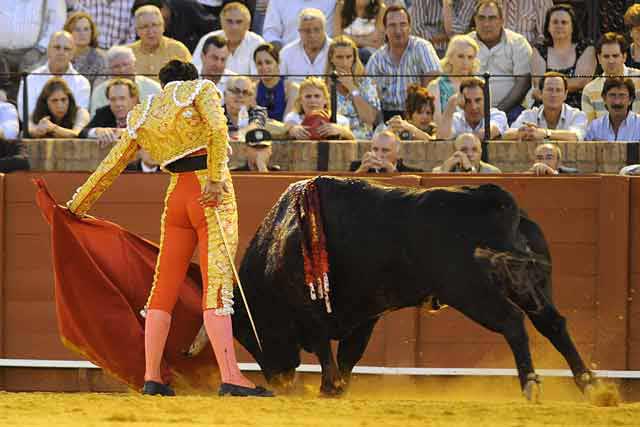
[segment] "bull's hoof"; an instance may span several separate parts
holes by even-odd
[[[536,404],[540,403],[541,391],[541,381],[538,375],[532,373],[528,375],[523,391],[523,394],[528,401]]]
[[[592,405],[600,407],[614,407],[620,405],[620,396],[619,391],[616,385],[612,383],[606,383],[600,380],[594,378],[591,382],[585,385],[583,390],[586,400]]]
[[[335,398],[340,397],[345,393],[345,386],[344,382],[340,381],[336,384],[332,384],[328,385],[323,384],[320,389],[321,397],[331,398]]]

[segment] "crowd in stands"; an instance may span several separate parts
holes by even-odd
[[[194,63],[202,77],[215,82],[222,96],[231,139],[247,140],[247,170],[275,170],[269,159],[272,139],[372,140],[372,149],[351,166],[356,172],[412,170],[398,156],[400,144],[413,140],[455,140],[455,151],[435,172],[500,172],[497,168],[481,161],[482,141],[500,139],[523,141],[640,141],[640,80],[640,18],[640,4],[633,4],[623,17],[629,34],[606,33],[595,43],[583,37],[572,5],[546,0],[177,0],[24,0],[20,2],[0,0],[3,8],[0,24],[0,134],[3,140],[17,139],[20,125],[34,138],[88,138],[104,148],[115,142],[126,125],[127,113],[138,103],[159,92],[158,70],[173,58]],[[560,165],[561,153],[548,144],[529,172],[549,175],[569,171]],[[139,160],[140,170],[156,170],[144,152]],[[489,72],[489,82],[479,76]],[[486,117],[485,100],[491,105]]]

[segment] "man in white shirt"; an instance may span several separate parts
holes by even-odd
[[[454,144],[454,153],[442,163],[443,164],[432,169],[432,173],[459,173],[486,174],[501,173],[501,170],[495,166],[482,161],[482,147],[481,140],[473,133],[462,133],[456,137]]]
[[[73,56],[75,46],[71,34],[65,31],[58,31],[53,34],[47,49],[47,56],[48,60],[47,64],[37,68],[27,77],[28,93],[28,114],[31,115],[35,107],[38,98],[43,88],[49,79],[54,76],[59,76],[65,80],[74,96],[77,106],[85,109],[89,109],[89,100],[91,88],[88,80],[74,69],[71,63]],[[22,121],[25,122],[29,117],[23,117],[23,98],[22,94],[23,90],[23,85],[21,80],[17,98],[18,104],[18,112]]]
[[[63,27],[66,20],[66,5],[64,0],[0,0],[1,21],[0,30],[0,56],[10,69],[6,71],[15,72],[30,71],[45,61],[47,46],[52,34]],[[18,82],[18,75],[15,79],[11,79],[2,89],[7,91],[9,99],[15,99]]]
[[[603,75],[588,83],[583,89],[582,93],[581,108],[590,122],[597,118],[601,117],[607,113],[604,100],[602,96],[602,91],[605,80],[609,76],[629,76],[636,77],[640,76],[640,70],[630,67],[625,66],[625,62],[627,58],[628,45],[624,36],[620,34],[612,32],[608,32],[601,37],[596,46],[596,51],[598,60],[603,70]],[[633,111],[640,112],[640,101],[638,100],[640,87],[640,79],[633,79],[636,90],[636,100],[632,106]]]
[[[494,75],[506,75],[510,77],[494,77],[490,79],[491,97],[491,105],[508,114],[509,122],[513,122],[524,109],[521,104],[531,85],[531,65],[532,49],[525,37],[510,30],[504,28],[504,18],[502,6],[500,0],[481,0],[477,5],[474,19],[476,30],[468,34],[477,41],[480,48],[478,59],[480,63],[480,73],[487,72]]]
[[[139,97],[142,102],[150,95],[158,94],[161,90],[160,84],[151,78],[140,75],[135,75],[136,58],[131,48],[127,46],[114,46],[107,51],[107,60],[112,78],[121,77],[127,78],[134,81],[138,88]],[[92,118],[95,114],[96,110],[109,104],[106,94],[106,89],[109,82],[105,81],[93,89],[91,100],[91,108],[90,110]]]
[[[603,84],[602,95],[608,113],[594,120],[589,124],[585,138],[588,141],[608,141],[612,142],[623,141],[627,142],[631,141],[636,142],[640,141],[640,115],[632,111],[630,107],[635,98],[636,91],[632,79],[620,77],[607,77]]]
[[[546,72],[540,83],[542,95],[542,106],[523,111],[502,138],[508,140],[531,140],[540,141],[544,139],[558,141],[583,141],[586,130],[587,122],[586,114],[578,109],[570,106],[565,103],[568,93],[568,84],[566,76],[557,72]]]
[[[227,60],[226,67],[236,73],[243,75],[253,75],[257,74],[256,68],[253,58],[253,53],[257,46],[266,42],[262,37],[250,31],[251,17],[249,10],[246,6],[238,2],[233,2],[225,5],[220,16],[221,20],[222,30],[212,31],[201,38],[193,53],[193,64],[197,67],[199,71],[202,71],[202,61],[201,56],[203,43],[212,35],[224,35],[227,41],[227,47],[230,54]]]
[[[210,37],[204,42],[202,52],[200,56],[202,63],[201,77],[211,81],[215,84],[219,91],[224,104],[224,95],[227,83],[230,78],[237,74],[225,67],[226,62],[230,53],[227,47],[227,42],[223,35],[215,35]]]
[[[299,82],[309,75],[323,75],[326,71],[329,45],[331,41],[326,32],[326,21],[325,16],[321,10],[312,8],[301,10],[298,22],[298,26],[299,38],[285,46],[280,53],[280,74],[286,77],[289,82]]]
[[[19,126],[18,117],[16,109],[14,105],[5,101],[0,101],[0,140],[12,140],[18,138]]]
[[[285,46],[298,38],[298,20],[300,12],[304,9],[312,7],[321,10],[326,19],[326,22],[333,23],[336,4],[336,0],[269,0],[266,13],[262,34],[265,40],[279,47]],[[333,24],[328,26],[328,36],[332,35]]]
[[[460,85],[460,92],[450,97],[447,105],[442,115],[437,132],[437,139],[446,139],[455,138],[459,135],[465,133],[473,133],[480,139],[484,139],[484,129],[485,125],[484,110],[484,90],[485,84],[482,79],[476,77],[464,78]],[[494,139],[498,138],[505,133],[508,127],[507,120],[505,113],[495,108],[491,108],[489,121],[490,125],[490,139]],[[457,111],[459,107],[463,111]]]

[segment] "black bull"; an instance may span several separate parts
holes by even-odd
[[[314,180],[319,192],[329,257],[332,313],[328,313],[323,301],[312,300],[305,282],[301,246],[301,224],[295,212],[295,193],[292,186],[284,193],[262,223],[245,254],[239,273],[262,342],[263,352],[258,349],[240,294],[236,295],[234,336],[256,359],[270,383],[290,385],[303,349],[316,355],[322,367],[321,393],[340,394],[348,382],[353,368],[363,355],[377,320],[386,312],[425,303],[432,296],[490,330],[503,335],[513,352],[522,389],[529,399],[536,393],[538,379],[534,372],[524,320],[525,313],[536,328],[564,356],[581,391],[594,383],[595,378],[582,361],[566,328],[565,321],[552,302],[550,252],[540,228],[520,210],[511,194],[494,185],[429,189],[387,188],[361,180],[320,177]],[[330,340],[339,340],[336,362],[330,345]]]

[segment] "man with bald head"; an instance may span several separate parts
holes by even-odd
[[[187,62],[191,62],[192,58],[190,53],[186,46],[179,41],[163,35],[165,28],[164,18],[159,8],[152,5],[145,5],[136,10],[135,15],[135,26],[136,32],[140,39],[130,45],[136,59],[136,74],[141,74],[158,81],[158,72],[165,64],[174,59],[178,59]]]
[[[500,169],[492,165],[481,160],[482,154],[482,147],[480,139],[473,133],[462,133],[454,140],[454,154],[444,161],[442,165],[434,168],[431,172],[438,173],[496,173],[501,173]]]
[[[52,34],[47,50],[47,63],[44,65],[33,70],[31,74],[27,77],[28,93],[28,106],[29,116],[33,112],[38,98],[47,81],[54,76],[59,76],[65,80],[74,96],[77,106],[87,109],[89,108],[89,100],[91,88],[90,82],[75,69],[71,63],[75,46],[71,34],[65,31],[59,31]],[[27,119],[23,117],[23,82],[21,81],[17,97],[19,114],[23,122]]]
[[[374,135],[371,142],[371,150],[364,154],[362,161],[353,161],[350,166],[350,171],[357,173],[385,173],[408,172],[422,172],[421,169],[409,167],[403,163],[403,159],[399,157],[401,143],[395,133],[389,130],[384,130]]]

